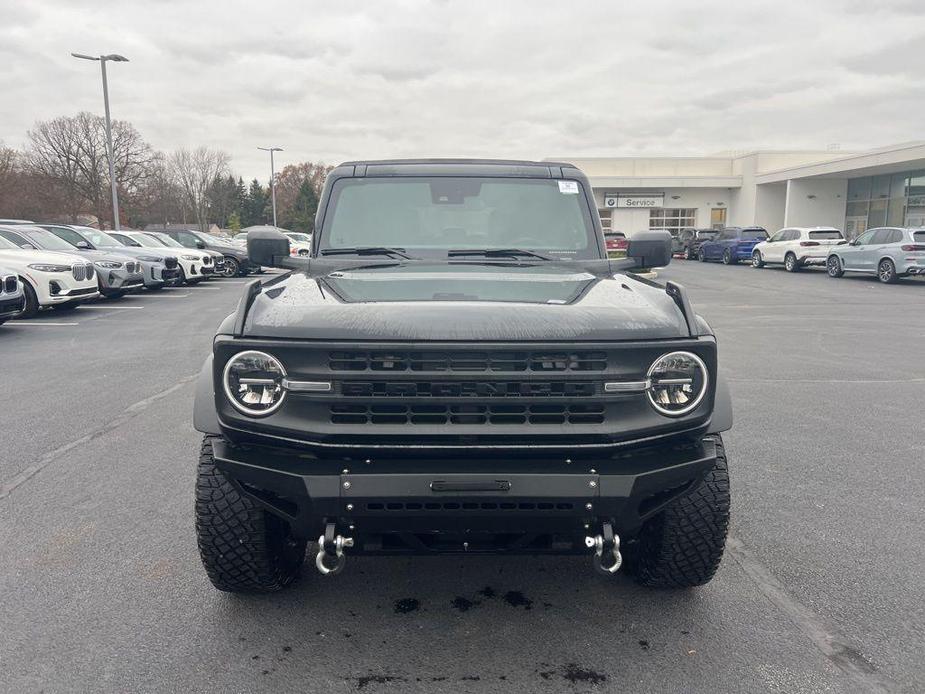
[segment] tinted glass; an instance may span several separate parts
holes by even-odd
[[[860,245],[865,245],[871,243],[872,239],[874,235],[878,230],[870,230],[860,236],[856,239],[856,243]]]
[[[809,238],[816,240],[826,240],[841,239],[843,238],[841,232],[837,230],[818,230],[818,231],[809,231]]]
[[[7,250],[14,250],[18,248],[18,246],[12,243],[8,240],[2,235],[2,231],[0,231],[0,249]]]
[[[19,234],[0,229],[0,237],[2,237],[13,244],[15,248],[21,248],[23,244],[27,244],[31,242]]]
[[[102,231],[90,228],[81,230],[83,234],[90,242],[90,243],[99,248],[103,248],[107,247],[114,248],[119,248],[124,246],[121,243],[108,234]]]
[[[163,246],[185,248],[184,246],[166,234],[154,233],[148,234],[148,236],[158,242]]]
[[[925,231],[917,231],[913,233],[913,240],[917,242],[925,242]]]
[[[888,229],[877,229],[869,242],[874,245],[888,243],[892,232],[892,230]]]
[[[50,233],[51,233],[67,242],[72,246],[76,246],[77,243],[87,241],[80,234],[70,229],[62,227],[54,227],[50,228]]]
[[[132,241],[143,247],[154,247],[152,248],[162,247],[162,244],[147,236],[143,234],[137,234],[129,237]]]
[[[44,249],[54,251],[72,252],[76,249],[71,244],[52,233],[44,229],[29,230],[29,236],[36,241],[34,243]]]
[[[762,230],[743,230],[741,233],[741,238],[744,240],[763,240],[768,238],[767,232]]]
[[[451,249],[494,249],[517,248],[542,252],[563,257],[590,258],[600,255],[590,214],[577,182],[506,178],[408,178],[388,179],[341,179],[335,183],[332,193],[333,213],[326,214],[320,249],[372,246],[404,247],[410,254],[442,257]]]

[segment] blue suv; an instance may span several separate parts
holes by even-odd
[[[698,257],[700,261],[721,261],[726,265],[734,264],[741,260],[750,261],[753,249],[755,245],[768,239],[768,233],[764,228],[756,226],[750,227],[728,227],[723,229],[712,239],[704,241],[699,248]]]

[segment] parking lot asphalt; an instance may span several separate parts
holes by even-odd
[[[2,414],[0,472],[0,692],[149,691],[455,692],[754,691],[797,692],[922,691],[925,687],[921,634],[925,631],[925,498],[923,402],[925,395],[925,281],[884,286],[869,278],[829,279],[821,270],[798,273],[676,261],[659,276],[688,286],[695,306],[718,333],[721,363],[733,392],[737,421],[726,437],[733,487],[733,518],[729,549],[714,582],[690,592],[641,590],[622,575],[609,580],[593,573],[588,558],[353,558],[339,577],[322,579],[308,563],[300,581],[286,593],[257,597],[232,596],[213,590],[199,564],[193,527],[193,483],[199,436],[191,427],[192,385],[219,321],[233,310],[245,282],[222,283],[127,298],[115,307],[104,304],[0,327]]]

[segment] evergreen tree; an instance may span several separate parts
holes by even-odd
[[[242,211],[241,222],[244,227],[255,225],[267,224],[267,211],[269,204],[269,195],[257,179],[254,179],[249,186]]]
[[[319,202],[318,196],[312,183],[309,179],[304,179],[299,188],[297,196],[292,207],[285,211],[284,215],[280,217],[280,224],[285,228],[307,233],[313,233],[315,217]]]

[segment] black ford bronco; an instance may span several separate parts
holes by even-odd
[[[287,237],[270,230],[249,234],[247,252],[255,265],[290,269],[289,273],[248,285],[235,313],[221,324],[197,385],[194,426],[205,435],[197,468],[196,527],[202,561],[214,586],[224,591],[273,591],[287,586],[300,571],[309,541],[315,541],[315,564],[322,574],[338,574],[351,554],[442,553],[588,553],[599,572],[614,573],[623,565],[635,580],[647,586],[690,587],[710,581],[722,558],[729,516],[729,481],[721,433],[733,425],[729,391],[718,372],[716,340],[708,324],[694,312],[684,288],[669,281],[665,287],[632,274],[630,269],[667,265],[671,240],[666,232],[639,233],[630,240],[627,259],[608,259],[589,179],[567,163],[462,160],[356,161],[334,168],[324,184],[309,258],[290,257]]]

